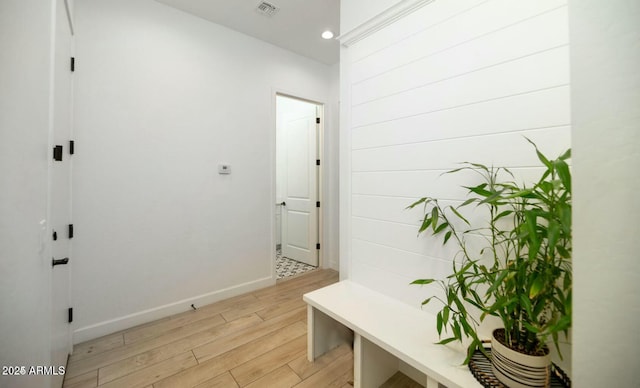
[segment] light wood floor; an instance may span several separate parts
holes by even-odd
[[[183,313],[77,345],[70,357],[64,384],[65,388],[94,387],[190,388],[233,387],[324,387],[351,388],[353,380],[353,353],[350,346],[342,346],[331,351],[313,363],[306,361],[306,304],[301,300],[304,293],[338,281],[338,274],[331,270],[316,270],[270,287]]]

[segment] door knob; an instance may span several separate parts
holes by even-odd
[[[69,258],[65,258],[63,259],[52,259],[52,267],[54,267],[57,265],[64,265],[68,264],[69,260]]]
[[[279,204],[279,205],[284,206],[286,206],[286,201],[285,203],[284,201]]]

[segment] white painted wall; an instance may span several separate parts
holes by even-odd
[[[637,197],[640,187],[638,167],[640,163],[640,25],[640,3],[632,0],[619,0],[603,3],[590,0],[570,0],[569,4],[571,33],[571,83],[574,157],[574,276],[573,385],[579,387],[613,386],[622,387],[637,386],[640,379],[640,297],[640,265],[637,240],[639,230],[640,208]]]
[[[0,2],[0,116],[0,255],[0,352],[0,366],[50,365],[50,313],[51,246],[47,221],[48,169],[51,157],[49,138],[52,123],[51,110],[52,31],[55,1],[25,0],[8,0]],[[49,387],[49,376],[23,376],[13,377],[0,375],[0,387]]]
[[[275,230],[275,109],[276,90],[324,102],[329,99],[329,67],[150,0],[124,1],[80,0],[76,2],[77,34],[76,138],[78,149],[74,163],[74,209],[76,228],[73,296],[77,323],[75,333],[76,342],[189,308],[190,303],[202,304],[274,282],[273,245]],[[217,175],[217,165],[222,162],[232,164],[232,175]]]
[[[342,50],[341,93],[342,154],[341,205],[341,267],[349,278],[418,308],[431,291],[408,283],[418,278],[447,276],[451,270],[451,261],[457,251],[454,244],[443,248],[440,241],[417,235],[421,212],[404,210],[407,205],[426,195],[461,203],[466,194],[459,186],[474,178],[467,175],[440,175],[464,160],[509,167],[519,178],[530,182],[541,173],[535,153],[523,137],[530,137],[549,157],[555,157],[570,146],[569,43],[566,0],[549,0],[529,2],[465,0],[452,2],[438,1],[429,4]],[[343,7],[367,7],[367,1],[346,0]],[[356,24],[343,18],[346,27]],[[440,307],[433,303],[428,308],[434,310]],[[341,25],[343,35],[350,32]]]
[[[570,145],[568,26],[566,0],[546,0],[523,4],[497,0],[493,1],[434,2],[348,48],[344,59],[350,75],[342,80],[342,87],[350,89],[350,100],[343,103],[349,111],[351,207],[345,210],[351,215],[351,279],[379,289],[407,303],[418,306],[424,295],[424,290],[407,284],[418,277],[439,277],[449,273],[451,258],[456,249],[442,249],[439,243],[427,238],[416,238],[421,212],[403,210],[415,199],[426,194],[455,201],[463,200],[465,193],[457,186],[464,182],[461,176],[439,176],[443,172],[456,167],[458,162],[467,161],[506,166],[522,177],[535,176],[540,170],[532,167],[539,165],[534,152],[523,136],[531,138],[549,155],[556,156]]]

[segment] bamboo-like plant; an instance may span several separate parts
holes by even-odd
[[[471,339],[464,364],[468,363],[475,350],[485,351],[476,329],[487,315],[500,317],[504,328],[504,344],[524,354],[540,355],[548,353],[547,344],[552,340],[561,358],[559,346],[559,333],[567,334],[571,324],[572,286],[571,255],[571,175],[567,161],[572,153],[568,150],[555,160],[550,160],[540,152],[535,144],[527,139],[533,146],[545,169],[541,177],[532,187],[516,184],[513,174],[506,168],[495,168],[475,163],[464,163],[464,167],[447,172],[454,173],[464,170],[474,171],[482,176],[484,182],[475,186],[465,186],[470,198],[457,206],[442,206],[436,198],[424,197],[407,207],[424,206],[424,218],[418,232],[441,237],[444,245],[451,240],[456,242],[460,249],[461,261],[453,260],[453,273],[444,279],[417,279],[412,284],[439,284],[444,294],[425,299],[423,306],[435,298],[443,304],[437,315],[437,330],[443,345],[456,340],[462,342],[464,336]],[[487,225],[475,229],[464,216],[462,209],[474,205],[488,208],[489,217]],[[471,249],[467,240],[471,233],[482,235],[486,241],[485,247],[477,251]],[[454,227],[454,221],[465,226],[463,231]],[[473,314],[471,306],[477,308],[480,314]]]

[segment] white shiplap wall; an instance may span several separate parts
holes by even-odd
[[[421,214],[419,210],[409,211],[403,209],[420,196],[431,195],[455,203],[466,196],[459,184],[469,184],[470,175],[440,176],[443,172],[456,167],[458,162],[470,161],[509,167],[521,180],[530,180],[540,173],[539,162],[524,136],[533,140],[549,157],[555,157],[570,146],[569,58],[567,5],[565,0],[546,0],[527,2],[507,0],[440,1],[436,0],[342,50],[342,97],[343,159],[342,195],[348,196],[343,202],[342,254],[350,263],[344,267],[351,279],[418,307],[427,290],[407,285],[416,278],[445,276],[450,270],[456,247],[442,247],[439,241],[416,236]]]

